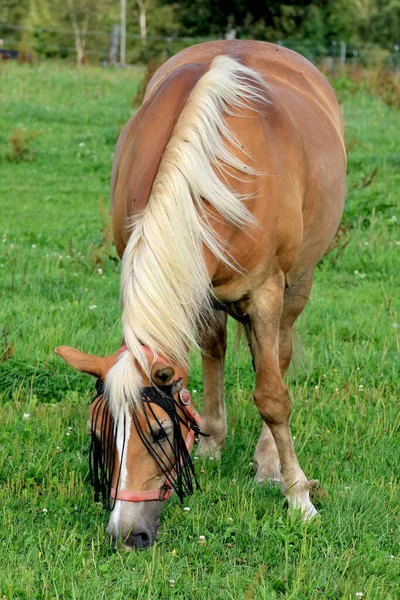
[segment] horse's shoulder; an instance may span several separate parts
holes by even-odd
[[[114,160],[111,187],[113,210],[114,232],[118,253],[122,255],[128,236],[126,224],[128,219],[142,211],[146,205],[163,155],[180,114],[193,87],[208,68],[206,64],[192,64],[182,66],[165,76],[163,80],[152,93],[147,95],[143,104],[128,122],[122,131],[118,142]]]

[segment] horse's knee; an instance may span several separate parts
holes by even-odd
[[[257,384],[253,394],[254,400],[261,416],[266,423],[271,425],[288,422],[290,417],[292,408],[289,394],[286,386],[280,378],[275,383],[269,382],[267,383]]]
[[[226,337],[217,338],[215,335],[210,341],[205,349],[206,356],[215,360],[220,360],[224,359],[226,353],[227,347]]]

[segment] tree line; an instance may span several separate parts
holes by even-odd
[[[146,60],[150,54],[165,47],[165,40],[157,39],[194,38],[204,39],[229,37],[248,38],[280,42],[297,50],[312,48],[314,53],[322,55],[334,49],[341,40],[350,46],[375,49],[398,50],[400,43],[400,0],[306,0],[283,2],[279,0],[126,0],[127,35],[133,38],[127,45],[127,61]],[[109,42],[108,35],[112,27],[120,22],[120,0],[3,0],[0,4],[0,43],[25,44],[26,48],[40,54],[61,56],[66,55],[73,49],[83,59],[84,55],[96,54],[99,47],[104,55]],[[15,27],[8,30],[6,25]],[[100,32],[104,32],[102,41]]]

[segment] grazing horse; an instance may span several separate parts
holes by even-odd
[[[291,509],[300,509],[305,520],[317,514],[309,498],[310,485],[297,460],[290,430],[291,399],[282,378],[291,360],[293,324],[306,305],[310,293],[314,268],[326,251],[337,230],[344,205],[346,158],[340,109],[330,85],[314,66],[296,53],[272,44],[253,41],[216,41],[188,48],[169,60],[153,76],[142,105],[122,131],[115,152],[111,184],[114,238],[122,264],[121,288],[123,345],[112,357],[94,357],[64,346],[56,351],[73,366],[102,380],[90,412],[92,435],[92,465],[96,487],[107,497],[111,490],[113,505],[107,532],[133,546],[145,547],[155,541],[162,506],[173,485],[180,495],[191,492],[194,475],[189,453],[194,438],[204,431],[199,452],[219,455],[225,444],[227,429],[223,392],[223,377],[227,313],[244,325],[256,375],[254,400],[263,422],[255,452],[256,482],[268,479],[279,483]],[[204,365],[204,414],[200,421],[186,387],[189,348],[195,344],[202,349]]]

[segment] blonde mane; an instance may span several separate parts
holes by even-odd
[[[229,255],[223,251],[220,241],[208,221],[204,199],[226,220],[243,229],[253,218],[243,202],[247,199],[237,195],[222,181],[224,172],[253,173],[250,166],[231,152],[226,143],[237,150],[241,147],[224,121],[224,116],[236,114],[237,110],[244,107],[256,110],[260,103],[266,103],[265,83],[257,73],[228,56],[222,55],[213,60],[208,71],[200,78],[191,93],[181,113],[166,148],[145,209],[131,224],[132,231],[123,256],[121,283],[121,291],[123,334],[127,349],[107,375],[106,388],[114,415],[136,401],[142,382],[135,360],[148,375],[149,367],[141,345],[147,345],[155,355],[160,354],[172,362],[187,363],[189,346],[196,345],[196,330],[210,308],[210,281],[204,258],[204,245],[221,260],[229,264]]]

